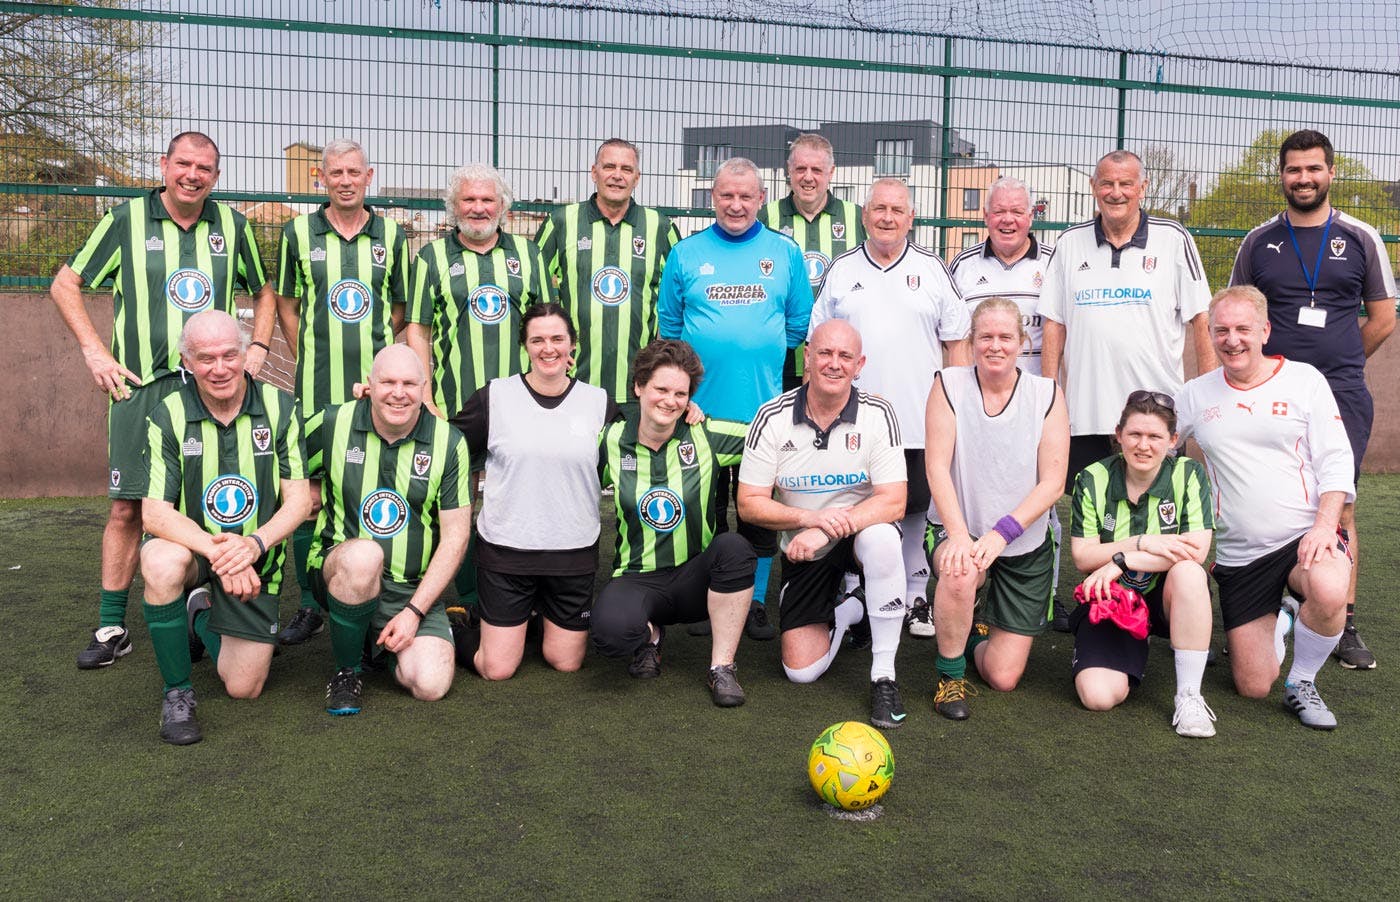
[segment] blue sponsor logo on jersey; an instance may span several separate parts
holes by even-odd
[[[224,474],[213,479],[206,487],[203,494],[203,506],[208,519],[223,527],[235,527],[247,521],[257,509],[258,499],[256,488],[249,480],[239,474]]]
[[[207,309],[213,302],[213,288],[211,279],[200,270],[187,268],[178,270],[170,275],[166,284],[167,299],[170,304],[180,310],[192,313]]]
[[[510,301],[507,293],[498,286],[486,284],[474,290],[470,295],[468,305],[472,317],[483,324],[492,325],[500,323],[508,314]]]
[[[607,306],[618,306],[626,300],[630,292],[630,282],[628,276],[618,267],[608,266],[599,269],[594,274],[591,281],[592,294],[597,301]]]
[[[676,492],[665,485],[649,488],[641,497],[637,506],[639,518],[647,525],[656,531],[669,534],[680,524],[684,517],[684,503]]]
[[[870,482],[868,471],[845,473],[816,473],[801,475],[778,476],[777,485],[783,490],[796,493],[825,494],[861,485]]]
[[[409,518],[409,506],[402,496],[392,489],[382,488],[376,490],[366,497],[361,506],[360,513],[361,524],[364,530],[379,539],[388,539],[394,537],[404,528]]]
[[[1075,292],[1075,306],[1147,305],[1152,302],[1152,292],[1151,288],[1128,287],[1081,288]]]
[[[354,279],[343,279],[335,284],[328,293],[327,300],[331,312],[337,319],[348,324],[356,323],[366,318],[373,309],[373,296],[371,290],[363,283]]]
[[[807,251],[804,255],[804,262],[809,281],[814,285],[821,281],[830,263],[830,257],[818,251]]]

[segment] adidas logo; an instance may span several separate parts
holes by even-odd
[[[1081,272],[1090,270],[1090,264],[1086,261],[1082,261],[1077,271]]]
[[[927,568],[921,568],[913,574],[913,578],[926,578],[929,576],[929,572]]]
[[[979,285],[984,285],[990,283],[986,276],[980,276],[976,284]]]
[[[851,287],[850,291],[864,290],[862,283],[857,282]]]
[[[904,604],[901,598],[896,598],[878,608],[879,612],[890,613],[904,609]]]
[[[791,452],[796,450],[796,447],[791,440],[787,440],[779,449],[780,453],[785,452]]]

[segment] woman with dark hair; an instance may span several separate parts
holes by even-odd
[[[1087,575],[1075,596],[1083,601],[1069,616],[1075,643],[1072,670],[1078,697],[1089,710],[1108,710],[1123,702],[1143,677],[1148,656],[1148,633],[1169,638],[1174,652],[1177,686],[1173,724],[1178,734],[1191,737],[1213,737],[1215,716],[1199,692],[1212,628],[1211,598],[1204,563],[1210,548],[1214,526],[1209,481],[1202,465],[1188,457],[1170,453],[1178,438],[1174,400],[1164,393],[1141,390],[1130,393],[1114,433],[1119,452],[1084,469],[1076,478],[1072,501],[1071,554],[1076,567]],[[1121,590],[1132,589],[1146,602],[1146,624],[1138,612],[1137,636],[1120,625],[1133,613],[1120,614],[1115,610],[1134,603]]]
[[[690,400],[704,373],[694,349],[681,340],[655,340],[639,352],[632,367],[639,409],[607,427],[603,435],[599,469],[604,483],[614,485],[617,522],[616,559],[612,580],[602,589],[591,613],[593,643],[607,656],[631,658],[628,673],[637,678],[659,677],[662,641],[666,625],[711,620],[712,648],[708,682],[714,704],[724,707],[740,706],[746,698],[736,676],[734,656],[752,598],[756,556],[748,541],[733,531],[716,535],[716,477],[719,470],[740,462],[747,426],[737,422],[706,420],[693,425],[685,420]]]
[[[575,671],[583,664],[600,532],[599,435],[619,411],[606,392],[569,376],[578,336],[565,308],[552,302],[528,306],[522,316],[519,339],[529,358],[529,369],[523,374],[494,379],[471,396],[452,422],[466,435],[473,462],[485,460],[484,498],[477,524],[477,585],[481,625],[479,647],[459,644],[459,661],[489,680],[508,679],[523,659],[527,626],[533,612],[543,618],[543,657],[556,671]]]

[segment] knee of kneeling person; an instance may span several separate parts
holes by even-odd
[[[266,678],[265,674],[255,676],[243,676],[226,679],[224,683],[227,694],[234,699],[255,699],[259,697],[265,684]]]
[[[984,673],[979,672],[989,687],[998,692],[1010,692],[1017,688],[1020,680],[1024,674],[1024,667],[1013,669],[1008,668]]]
[[[505,663],[488,660],[482,660],[482,656],[478,652],[477,669],[482,678],[489,681],[502,681],[510,679],[515,673],[518,668]]]
[[[1126,699],[1128,692],[1126,684],[1119,686],[1111,685],[1103,681],[1086,679],[1076,681],[1076,690],[1081,703],[1087,710],[1100,712],[1110,710],[1116,707]]]
[[[1237,691],[1242,697],[1256,699],[1267,698],[1271,693],[1280,671],[1276,667],[1265,671],[1236,672],[1233,677]]]
[[[451,669],[441,669],[435,668],[428,672],[416,674],[411,678],[403,680],[403,685],[416,700],[430,702],[442,699],[450,689],[453,675]]]

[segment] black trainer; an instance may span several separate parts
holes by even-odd
[[[745,634],[749,639],[757,641],[767,641],[772,639],[777,635],[777,631],[768,618],[765,605],[753,601],[750,606],[745,625]]]
[[[205,644],[196,631],[194,625],[196,614],[203,610],[209,609],[212,605],[211,593],[208,587],[201,585],[189,591],[187,598],[187,631],[191,662],[198,662],[204,657],[206,650]]]
[[[972,689],[966,679],[956,679],[940,675],[934,705],[936,712],[949,719],[957,721],[965,720],[970,717],[970,711],[966,700]]]
[[[664,628],[658,627],[658,640],[653,643],[646,643],[636,652],[632,661],[628,667],[629,674],[636,678],[654,678],[659,676],[661,672],[661,665],[660,646],[664,640]]]
[[[1067,609],[1057,593],[1052,600],[1052,618],[1050,622],[1051,629],[1057,632],[1064,633],[1070,633],[1069,617],[1069,613]]]
[[[480,645],[481,634],[479,617],[475,607],[452,606],[446,609],[453,641],[455,662],[459,666],[475,672],[474,657]]]
[[[707,683],[711,693],[714,704],[720,707],[736,707],[742,705],[745,700],[745,694],[737,679],[737,664],[732,663],[709,668]]]
[[[176,745],[189,745],[201,741],[202,733],[194,714],[197,702],[193,688],[175,688],[166,692],[163,701],[159,736],[165,742]]]
[[[91,642],[77,657],[77,665],[79,669],[94,669],[110,666],[116,659],[125,655],[133,650],[128,630],[120,626],[106,626],[94,630]]]
[[[356,715],[361,709],[362,681],[359,674],[347,667],[337,671],[328,684],[326,692],[326,711],[335,716]]]
[[[892,729],[900,727],[907,716],[897,684],[894,680],[882,677],[871,684],[871,723],[877,727]]]
[[[279,644],[288,646],[300,644],[324,630],[325,620],[318,607],[300,607],[288,624],[278,635]]]
[[[1377,665],[1376,658],[1362,640],[1353,624],[1346,625],[1333,654],[1343,668],[1355,670],[1365,670],[1374,669]]]

